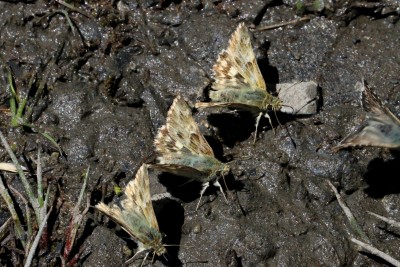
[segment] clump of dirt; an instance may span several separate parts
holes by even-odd
[[[33,1],[0,1],[0,56],[2,80],[0,94],[1,129],[23,165],[35,168],[38,148],[42,150],[43,178],[51,193],[49,205],[53,207],[49,222],[48,240],[40,245],[33,262],[35,266],[61,266],[60,255],[66,241],[67,228],[82,185],[82,175],[90,166],[87,191],[91,207],[102,200],[108,203],[117,198],[114,188],[123,187],[133,178],[141,163],[150,160],[154,151],[153,140],[159,127],[164,124],[167,111],[175,96],[180,94],[193,103],[200,99],[212,81],[212,68],[220,51],[227,47],[229,38],[240,21],[252,29],[292,20],[307,15],[309,19],[269,30],[252,32],[254,49],[266,83],[273,84],[297,81],[317,81],[321,90],[319,112],[313,116],[301,117],[278,114],[280,124],[271,129],[266,119],[259,126],[264,129],[253,146],[254,118],[247,113],[198,111],[193,115],[219,158],[230,163],[232,174],[227,178],[228,206],[216,188],[207,190],[200,208],[195,212],[200,186],[190,184],[173,187],[164,187],[172,177],[151,173],[151,194],[170,192],[184,203],[167,200],[154,201],[161,230],[167,235],[163,242],[180,247],[168,247],[168,261],[157,257],[153,266],[229,266],[372,265],[385,263],[367,254],[360,254],[348,238],[356,236],[326,181],[330,181],[342,192],[342,196],[372,244],[400,260],[398,231],[369,216],[368,210],[400,221],[400,182],[395,176],[399,159],[397,154],[377,148],[344,151],[334,154],[330,149],[361,124],[365,117],[355,85],[364,78],[395,114],[400,113],[399,76],[400,71],[399,6],[395,0],[376,3],[365,1],[337,1],[336,5],[328,1],[225,1],[68,1]],[[131,251],[136,245],[125,232],[94,209],[90,207],[80,226],[70,260],[85,266],[120,266],[133,255]],[[1,241],[0,261],[3,266],[20,266],[25,258],[12,230],[8,227],[7,238]],[[11,72],[20,100],[27,98],[24,120],[35,127],[11,127],[9,77]],[[3,175],[0,179],[24,193],[21,183],[15,175]],[[6,205],[1,201],[0,225],[11,216]],[[47,132],[61,147],[63,154],[39,132]],[[0,147],[0,162],[10,161],[6,151]],[[22,215],[23,202],[15,196]]]

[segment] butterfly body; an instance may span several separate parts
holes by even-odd
[[[250,36],[247,27],[241,22],[231,37],[228,48],[224,50],[220,53],[216,63],[213,68],[215,80],[209,93],[210,102],[200,102],[195,104],[195,108],[224,107],[248,111],[259,114],[256,120],[256,132],[262,114],[271,121],[267,112],[280,110],[282,106],[282,101],[268,92],[266,85],[256,60],[251,43]]]
[[[364,109],[367,113],[366,125],[359,128],[355,133],[351,133],[340,142],[337,146],[332,149],[335,151],[349,147],[361,147],[368,146],[381,147],[393,149],[397,149],[400,148],[400,121],[380,100],[364,82],[362,96],[362,104]]]
[[[150,195],[148,174],[146,165],[143,165],[138,171],[135,177],[135,179],[129,182],[124,192],[125,198],[109,206],[102,202],[96,205],[96,208],[108,216],[117,223],[131,236],[138,242],[138,250],[137,254],[143,251],[149,251],[159,256],[165,254],[166,250],[162,242],[162,235],[159,229],[152,204]]]
[[[250,111],[254,113],[265,112],[271,110],[279,110],[281,106],[281,102],[278,98],[271,95],[266,90],[246,88],[240,90],[227,88],[227,89],[215,91],[210,91],[209,96],[212,102],[210,103],[215,103],[219,102],[222,107],[224,105],[231,108],[237,108]],[[213,105],[217,106],[218,104]]]
[[[229,166],[221,162],[214,157],[204,155],[182,154],[182,156],[176,157],[173,159],[167,160],[164,158],[158,161],[157,168],[178,175],[183,175],[194,180],[204,183],[209,182],[213,180],[218,179],[222,174],[225,175],[229,173]],[[194,170],[190,173],[186,174],[182,168],[176,166],[186,166],[188,170],[190,168]]]
[[[211,182],[220,187],[218,179],[228,174],[230,170],[229,166],[215,158],[213,151],[201,133],[191,114],[191,110],[187,103],[181,96],[177,96],[174,101],[168,113],[166,125],[161,127],[154,142],[157,154],[156,163],[151,166],[161,171],[168,172],[179,176],[186,177],[191,181],[196,181],[203,184],[202,195],[209,184]]]

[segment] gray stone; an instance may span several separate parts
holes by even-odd
[[[276,89],[278,93],[279,98],[282,100],[284,107],[282,107],[280,111],[286,113],[300,115],[312,115],[317,113],[318,97],[318,84],[312,80],[308,82],[304,82],[284,83],[276,85]]]

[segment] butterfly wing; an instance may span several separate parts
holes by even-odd
[[[155,215],[151,200],[147,167],[146,165],[142,165],[142,166],[137,173],[135,179],[129,182],[125,190],[125,199],[116,204],[112,204],[111,208],[102,202],[96,205],[95,207],[115,221],[126,231],[139,242],[140,250],[144,250],[149,248],[153,248],[157,254],[166,252],[161,243],[162,238]]]
[[[281,101],[267,92],[265,82],[262,76],[255,57],[251,43],[250,36],[247,28],[242,22],[231,36],[228,48],[222,51],[219,56],[216,63],[213,68],[215,81],[209,93],[209,97],[212,103],[197,103],[196,108],[221,107],[236,108],[250,111],[257,114],[261,111],[266,111],[271,109],[278,110],[281,108]]]
[[[364,89],[362,95],[362,101],[363,107],[367,112],[367,125],[364,126],[357,130],[357,132],[349,135],[342,140],[339,145],[334,148],[334,151],[349,147],[362,146],[370,146],[390,148],[400,148],[400,121],[379,99],[364,82]]]
[[[187,177],[193,178],[190,180],[198,180],[204,177],[204,174],[200,171],[194,168],[186,166],[174,164],[152,164],[151,167],[159,171],[164,172],[168,172],[178,176]]]
[[[136,213],[143,215],[149,225],[153,228],[159,231],[158,225],[152,204],[151,199],[148,174],[147,165],[143,164],[138,171],[133,181],[129,182],[126,188],[125,193],[127,197],[127,202],[132,203],[133,201]]]
[[[241,89],[266,90],[266,85],[257,63],[251,42],[248,30],[244,23],[241,23],[231,37],[228,48],[220,53],[216,63],[213,68],[215,81],[212,87],[215,90],[223,90],[227,88],[236,89]]]
[[[214,178],[216,173],[226,170],[226,166],[217,159],[215,157],[211,148],[200,131],[191,114],[191,111],[187,103],[179,95],[174,101],[168,113],[166,125],[161,128],[155,140],[156,151],[158,155],[157,160],[158,169],[172,173],[195,180],[202,182],[207,181]]]
[[[400,126],[400,120],[386,107],[376,95],[369,87],[364,80],[364,87],[362,95],[362,102],[364,110],[367,112],[369,117],[387,117],[386,121],[387,120],[390,120],[392,123]]]
[[[181,96],[177,96],[168,112],[166,125],[163,126],[159,131],[155,140],[155,147],[158,155],[157,159],[159,164],[164,164],[179,163],[177,162],[171,162],[171,160],[182,158],[182,154],[192,155],[205,155],[214,157],[214,153],[202,134],[192,116],[191,111],[187,103]]]

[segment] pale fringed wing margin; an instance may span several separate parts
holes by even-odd
[[[196,155],[205,155],[214,157],[214,154],[211,148],[201,133],[191,114],[191,110],[185,100],[179,95],[175,99],[171,107],[168,112],[166,125],[161,128],[155,139],[155,145],[156,151],[159,155],[157,159],[159,164],[172,164],[171,160],[178,159],[184,159],[185,154]]]
[[[257,63],[251,42],[248,30],[244,23],[241,23],[231,37],[228,48],[220,53],[216,63],[213,68],[215,81],[212,87],[215,90],[223,90],[228,88],[233,89],[243,89],[266,90],[266,86]]]
[[[137,173],[135,179],[129,182],[124,192],[125,198],[118,203],[108,206],[102,202],[96,205],[96,208],[108,216],[117,223],[134,238],[139,242],[139,249],[138,253],[151,248],[157,255],[165,254],[165,249],[161,242],[162,238],[155,215],[151,200],[147,167],[144,163]]]
[[[333,148],[334,151],[349,147],[356,147],[369,146],[389,148],[400,148],[400,121],[380,100],[368,86],[364,81],[363,87],[362,98],[363,109],[367,112],[367,118],[366,125],[359,128],[356,132],[349,135],[342,140],[339,145]]]

